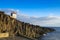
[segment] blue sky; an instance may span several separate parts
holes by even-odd
[[[0,10],[3,10],[7,12],[8,13],[6,14],[10,14],[8,12],[15,11],[17,12],[17,19],[19,19],[21,21],[27,22],[35,25],[46,26],[59,27],[60,27],[60,0],[0,0]]]
[[[60,0],[0,0],[0,8],[8,8],[17,9],[21,10],[21,13],[24,14],[28,15],[29,16],[38,16],[38,17],[51,15],[52,14],[58,16],[60,16]]]

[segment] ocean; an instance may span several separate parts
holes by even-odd
[[[60,27],[51,27],[54,28],[56,31],[50,33],[46,33],[48,34],[44,36],[40,39],[38,40],[60,40]]]

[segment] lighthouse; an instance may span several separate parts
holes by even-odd
[[[16,19],[16,15],[17,17],[16,12],[12,12],[11,15],[11,17]]]

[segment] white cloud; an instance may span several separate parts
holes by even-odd
[[[60,16],[55,16],[51,15],[53,16],[50,15],[45,17],[30,17],[19,12],[21,11],[17,9],[12,9],[8,8],[10,9],[0,9],[1,10],[5,11],[9,16],[12,10],[13,11],[17,12],[17,19],[21,21],[22,21],[36,25],[45,26],[54,26],[59,27],[60,25]]]

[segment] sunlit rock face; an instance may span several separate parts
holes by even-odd
[[[9,35],[12,36],[23,36],[24,37],[33,39],[41,37],[43,34],[54,31],[54,29],[42,27],[37,25],[30,24],[28,23],[22,22],[14,18],[10,17],[10,16],[5,14],[4,12],[0,11],[0,33],[1,33],[9,32]]]

